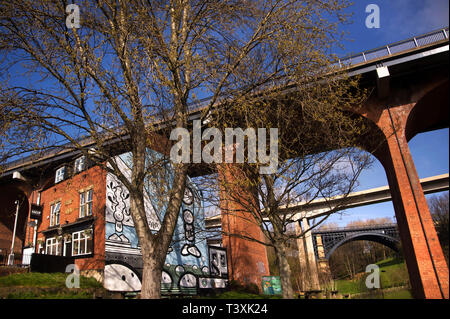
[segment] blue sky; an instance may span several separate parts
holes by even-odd
[[[347,9],[347,12],[353,12],[352,23],[341,27],[342,31],[348,32],[344,42],[344,49],[335,52],[340,56],[344,56],[375,48],[448,26],[449,22],[449,0],[353,0],[355,3]],[[444,129],[432,132],[420,134],[411,140],[409,144],[414,161],[420,178],[441,174],[449,172],[449,129]],[[394,211],[391,202],[348,210],[344,215],[331,216],[328,220],[344,225],[352,220],[380,217],[394,217]],[[371,169],[363,173],[360,179],[359,190],[387,185],[386,175],[380,163],[376,161]],[[366,28],[365,21],[368,15],[365,11],[368,4],[376,4],[380,9],[380,28]],[[16,77],[21,81],[28,80],[36,85],[34,77]]]
[[[449,172],[449,128],[419,134],[414,137],[409,143],[410,150],[420,179],[423,178],[443,174]],[[337,223],[339,226],[343,226],[352,221],[387,217],[395,221],[395,214],[392,202],[388,202],[345,210],[344,212],[333,215],[328,218],[327,222]],[[386,174],[380,162],[376,159],[371,169],[363,172],[359,179],[359,185],[358,190],[368,189],[388,185]],[[426,195],[427,198],[441,194],[440,193]]]
[[[339,55],[345,55],[379,47],[387,44],[405,39],[444,27],[449,25],[449,0],[353,0],[354,4],[345,11],[349,12],[353,12],[352,23],[348,25],[341,27],[341,30],[348,32],[344,43],[345,49],[341,50]],[[364,12],[368,4],[376,4],[380,9],[380,28],[372,28],[370,29],[365,26],[365,21],[369,13]]]
[[[348,32],[344,43],[345,49],[338,55],[342,56],[371,49],[445,27],[449,25],[449,0],[358,0],[347,10],[355,12],[352,18],[353,23],[341,29]],[[449,172],[449,128],[418,134],[408,143],[418,174],[420,178],[428,177]],[[351,221],[361,219],[369,219],[383,217],[395,218],[392,202],[378,204],[346,210],[343,214],[337,214],[329,217],[327,221],[336,223],[340,226],[344,226]],[[387,179],[383,168],[380,163],[376,160],[372,168],[362,174],[359,180],[360,184],[358,190],[372,188],[387,185]],[[370,14],[365,12],[365,7],[370,4],[377,4],[380,9],[380,28],[366,28],[365,23],[366,17]]]

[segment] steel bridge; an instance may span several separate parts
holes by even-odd
[[[365,240],[377,242],[386,246],[398,252],[399,250],[400,239],[397,224],[393,223],[389,224],[384,224],[349,227],[345,227],[312,231],[313,243],[315,255],[318,260],[325,258],[328,260],[336,249],[345,244],[352,241]]]

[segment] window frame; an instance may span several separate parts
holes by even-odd
[[[72,244],[71,246],[72,252],[72,256],[75,257],[84,256],[93,254],[93,239],[92,228],[86,228],[86,229],[79,231],[74,232],[73,231],[71,240]],[[91,234],[87,236],[85,233],[86,230],[90,230]],[[91,246],[90,244],[91,251],[88,251],[89,245],[89,241],[91,241]],[[81,249],[83,243],[84,247],[84,250]]]
[[[63,237],[62,249],[63,251],[63,256],[67,256],[68,255],[67,252],[67,244],[71,244],[68,246],[70,247],[69,250],[72,250],[72,239],[70,234],[70,239],[67,239],[67,237]]]
[[[74,164],[74,174],[80,173],[86,169],[86,156],[84,155],[75,159]],[[80,167],[80,162],[82,165],[81,169]]]
[[[59,183],[65,180],[67,170],[65,165],[57,169],[55,173],[55,184]]]
[[[79,205],[79,218],[89,217],[93,215],[93,189],[91,188],[92,189],[84,190],[79,192],[80,196],[78,197],[80,198]]]
[[[60,242],[57,237],[48,237],[50,238],[46,238],[45,245],[45,254],[49,255],[53,255],[60,256],[61,254],[60,246]],[[54,248],[54,252],[53,254],[53,250]]]
[[[60,225],[60,219],[61,205],[61,201],[57,201],[50,206],[50,219],[49,223],[50,227],[56,226]],[[57,206],[59,210],[55,211],[55,209]],[[57,224],[56,221],[56,216],[57,218]]]

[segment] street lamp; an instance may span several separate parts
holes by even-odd
[[[11,249],[10,253],[8,257],[8,265],[12,266],[14,263],[14,250],[15,236],[17,223],[19,208],[19,200],[17,200],[15,201],[16,207],[15,220],[14,224],[12,240]]]

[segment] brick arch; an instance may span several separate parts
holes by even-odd
[[[440,83],[431,89],[420,98],[410,111],[405,123],[405,135],[407,140],[409,141],[417,134],[424,132],[442,128],[449,127],[449,94],[448,96],[449,88],[449,81],[447,80]]]
[[[403,249],[412,287],[414,298],[448,298],[448,268],[440,246],[430,213],[408,145],[408,140],[421,131],[432,129],[439,126],[439,122],[446,122],[442,119],[448,110],[448,104],[442,104],[446,98],[443,93],[448,81],[436,80],[431,83],[397,92],[392,91],[392,96],[400,96],[396,101],[394,98],[382,101],[375,98],[370,101],[364,106],[362,115],[373,121],[382,132],[386,142],[373,154],[378,158],[385,169],[392,196],[393,203]],[[433,112],[437,114],[425,114]]]
[[[429,210],[408,145],[408,140],[418,133],[448,126],[448,77],[435,76],[416,79],[414,85],[407,85],[398,80],[393,81],[390,95],[385,99],[379,99],[376,95],[372,95],[361,108],[355,108],[354,113],[366,118],[370,129],[361,138],[358,142],[359,146],[373,154],[384,167],[390,188],[402,246],[410,278],[414,298],[448,298],[448,267],[441,249]]]
[[[361,148],[370,153],[382,163],[383,154],[385,154],[387,150],[387,141],[386,136],[382,130],[372,118],[368,117],[363,114],[357,113],[353,116],[360,116],[362,120],[361,124],[365,127],[362,134],[360,134],[356,140],[355,146]]]
[[[19,199],[19,212],[17,220],[16,232],[14,248],[14,252],[16,256],[16,263],[20,263],[19,259],[22,252],[22,249],[25,244],[26,238],[26,224],[28,219],[29,209],[29,202],[28,197],[29,193],[24,191],[28,189],[21,184],[15,183],[12,185],[4,186],[0,187],[0,251],[0,262],[6,262],[5,259],[10,252],[15,218],[16,206],[15,201]]]

